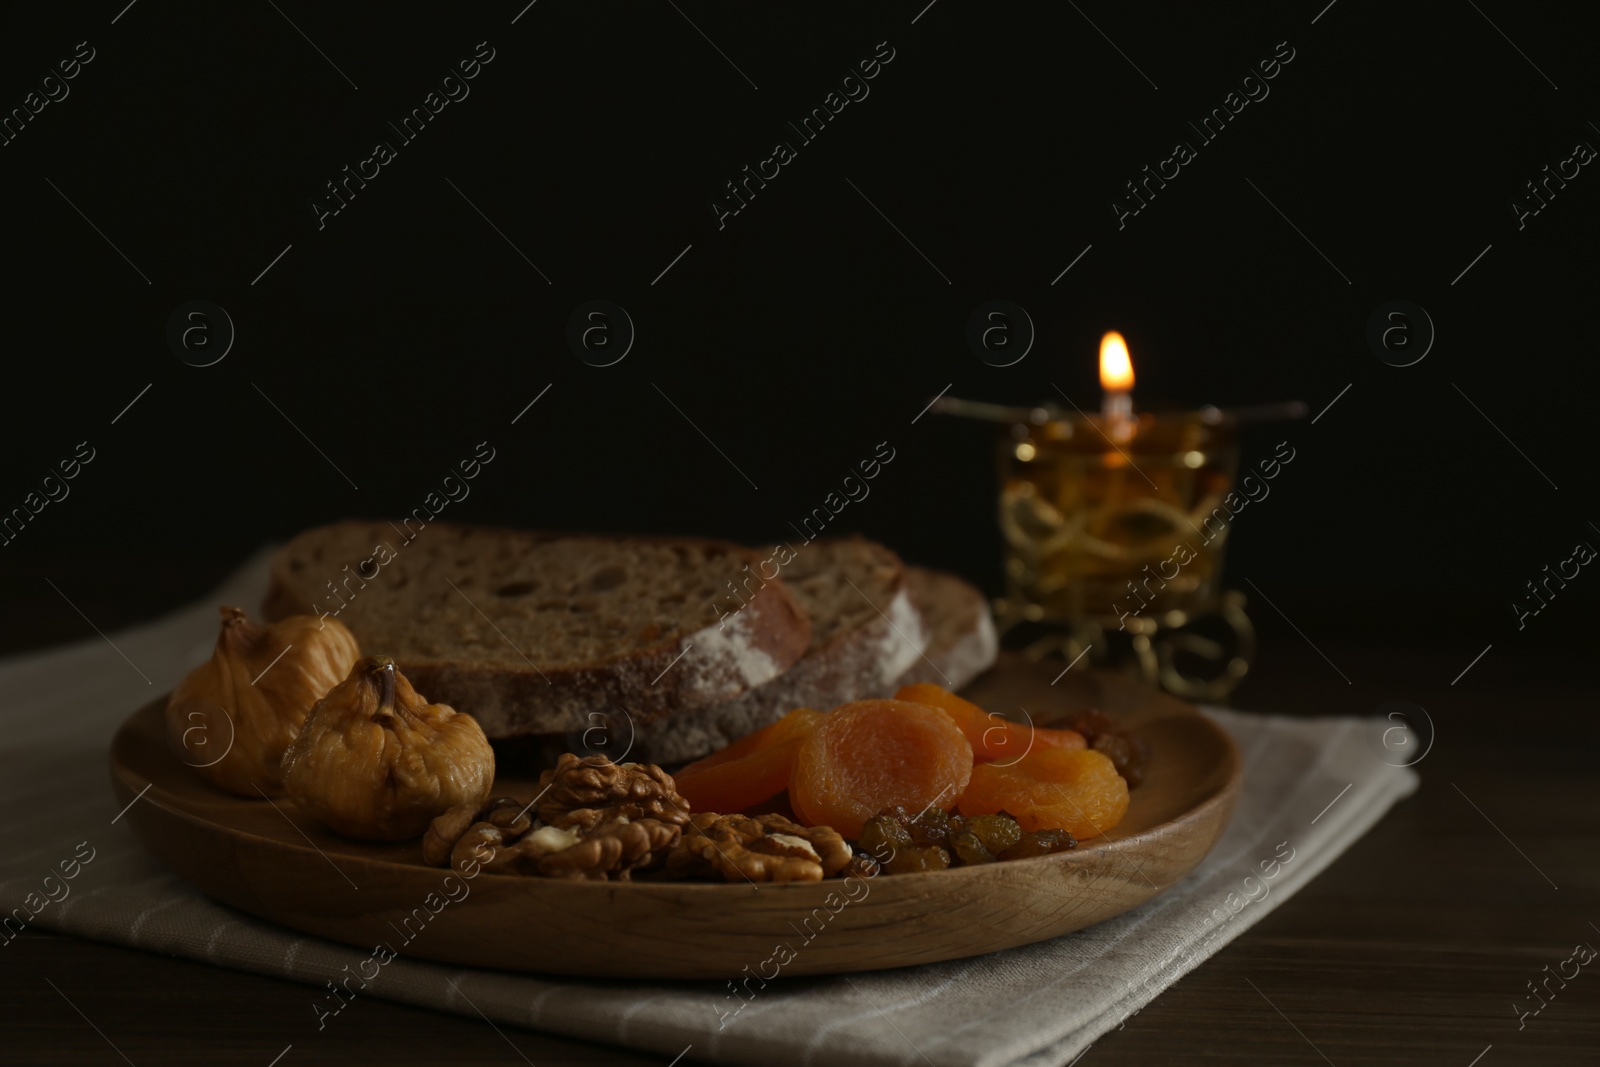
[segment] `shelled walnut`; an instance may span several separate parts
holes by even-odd
[[[483,810],[482,819],[502,829],[507,837],[518,837],[532,829],[533,820],[527,813],[528,806],[512,797],[493,798]]]
[[[456,844],[479,819],[481,807],[474,803],[465,803],[453,807],[433,820],[423,838],[422,846],[424,862],[432,866],[450,866],[452,853]]]
[[[851,871],[867,877],[878,867],[870,858],[857,856],[842,836],[829,827],[805,827],[780,814],[743,815],[689,814],[687,802],[677,793],[672,777],[655,764],[614,764],[602,755],[581,758],[568,754],[541,776],[537,798],[538,821],[527,817],[528,804],[509,797],[459,805],[435,817],[422,842],[424,861],[434,866],[449,866],[469,878],[480,871],[594,881],[625,881],[644,873],[653,880],[712,879],[730,882],[816,881]]]
[[[679,827],[689,820],[689,804],[677,792],[671,776],[654,764],[615,764],[601,754],[581,758],[567,752],[561,756],[555,768],[542,772],[539,783],[541,799],[538,811],[539,819],[546,824],[564,827],[577,826],[589,831],[607,821],[651,819]]]
[[[667,859],[666,870],[690,876],[702,872],[717,872],[727,881],[773,882],[817,881],[840,873],[853,860],[853,850],[837,832],[828,827],[804,827],[775,812],[756,816],[701,813],[694,815],[677,848]]]
[[[583,831],[580,841],[565,848],[537,857],[536,864],[538,873],[548,877],[591,880],[631,880],[633,871],[646,869],[664,860],[666,853],[680,838],[681,828],[677,825],[647,818],[635,820],[622,819],[603,823]]]
[[[634,818],[613,808],[584,808],[568,813],[567,826],[534,821],[526,815],[527,805],[514,798],[500,796],[483,805],[461,804],[434,819],[423,839],[423,859],[432,866],[450,866],[459,873],[474,877],[478,872],[543,875],[547,877],[594,880],[630,880],[634,872],[660,866],[681,833],[679,824],[652,818]],[[629,800],[618,806],[629,812]]]
[[[521,873],[523,854],[519,845],[510,842],[500,828],[488,822],[480,822],[472,825],[453,847],[449,857],[450,866],[459,873],[469,875],[481,870],[490,873]]]

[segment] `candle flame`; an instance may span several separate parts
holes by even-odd
[[[1100,345],[1099,370],[1102,387],[1107,391],[1127,392],[1134,386],[1134,374],[1125,340],[1119,332],[1111,331],[1105,334]]]

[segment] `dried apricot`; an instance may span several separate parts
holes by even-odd
[[[789,803],[787,792],[785,791],[748,807],[741,813],[753,816],[757,816],[765,814],[774,814],[781,815],[793,822],[799,822]]]
[[[1095,837],[1119,824],[1129,805],[1128,787],[1109,757],[1094,750],[1062,750],[1045,748],[1034,750],[1014,764],[980,764],[974,768],[959,807],[963,815],[973,816],[1006,812],[1025,830],[1064,829],[1079,839]]]
[[[938,708],[948,714],[967,737],[979,762],[1016,760],[1035,747],[1078,749],[1085,748],[1085,738],[1072,730],[1050,729],[1012,721],[989,712],[937,685],[923,683],[900,688],[894,699],[919,703]]]
[[[973,750],[965,735],[945,712],[922,704],[893,700],[867,700],[844,704],[830,712],[801,742],[789,786],[790,802],[806,825],[828,825],[850,838],[858,838],[867,819],[895,804],[917,812],[933,807],[954,805],[966,787],[973,768]]]
[[[823,712],[809,708],[796,708],[762,729],[753,732],[706,756],[683,767],[674,777],[696,774],[706,769],[744,758],[788,740],[804,737],[824,716]]]
[[[695,812],[737,813],[767,801],[786,790],[801,742],[825,716],[818,710],[801,708],[790,712],[776,722],[737,741],[721,750],[682,768],[673,777],[679,793],[687,799]]]

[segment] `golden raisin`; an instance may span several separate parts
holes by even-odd
[[[1064,830],[1049,829],[1033,831],[1023,834],[1018,842],[999,854],[998,859],[1004,861],[1029,858],[1061,852],[1075,848],[1078,843],[1072,834]]]
[[[889,861],[883,865],[883,870],[889,874],[915,873],[945,869],[950,866],[951,856],[944,848],[933,846],[927,847],[911,847],[897,851]]]
[[[1111,759],[1118,773],[1133,787],[1142,784],[1151,754],[1148,742],[1130,733],[1101,711],[1091,710],[1079,714],[1071,723],[1072,728],[1083,735],[1093,750],[1101,752]]]
[[[951,834],[949,840],[949,850],[962,866],[968,866],[995,862],[995,856],[984,844],[975,832],[963,829]]]
[[[1019,842],[1022,836],[1021,828],[1015,819],[1004,813],[989,815],[981,815],[961,818],[962,828],[971,831],[977,837],[987,850],[997,855]]]
[[[912,849],[914,845],[910,834],[899,820],[888,814],[880,814],[865,821],[859,840],[860,851],[872,857],[880,864],[888,864],[898,853]]]

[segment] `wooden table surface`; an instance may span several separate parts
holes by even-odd
[[[1450,1067],[1600,1063],[1600,976],[1582,971],[1520,1025],[1513,1004],[1533,1005],[1526,983],[1545,978],[1583,941],[1600,947],[1595,759],[1600,755],[1593,691],[1579,682],[1576,653],[1491,653],[1451,685],[1475,650],[1423,653],[1320,644],[1350,684],[1294,634],[1266,634],[1257,670],[1236,695],[1235,706],[1300,714],[1369,714],[1388,699],[1405,698],[1426,707],[1438,729],[1437,743],[1418,767],[1423,786],[1312,883],[1092,1047],[1080,1060],[1084,1067],[1124,1064],[1411,1064]],[[114,1064],[125,1058],[135,1065],[235,1064],[268,1067],[294,1033],[305,1033],[306,989],[302,985],[30,929],[4,949],[0,980],[5,1006],[0,1062],[35,1064]],[[595,1062],[664,1065],[665,1059],[550,1036],[371,998],[337,1027],[295,1044],[282,1066],[453,1063],[561,1065]],[[44,979],[74,988],[77,1012]]]

